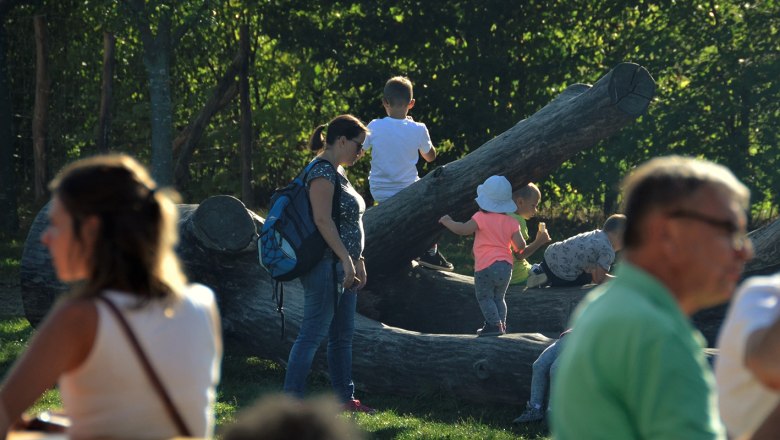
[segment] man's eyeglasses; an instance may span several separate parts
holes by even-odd
[[[733,247],[737,250],[743,250],[752,246],[752,244],[745,231],[741,230],[733,221],[718,219],[698,212],[685,210],[677,210],[667,214],[668,217],[675,218],[685,218],[695,220],[704,223],[721,230],[731,237]]]

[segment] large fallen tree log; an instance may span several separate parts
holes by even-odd
[[[517,188],[547,175],[576,153],[610,136],[645,112],[655,89],[654,81],[645,69],[635,64],[623,63],[616,67],[592,86],[577,84],[570,86],[554,100],[542,109],[461,159],[440,167],[378,206],[368,210],[365,215],[366,245],[365,253],[369,277],[383,273],[391,274],[432,245],[443,230],[437,219],[446,213],[458,220],[468,219],[478,209],[474,200],[476,187],[491,175],[504,175]]]
[[[502,337],[478,338],[472,335],[448,335],[420,333],[386,325],[358,314],[354,344],[354,378],[358,388],[366,391],[409,395],[443,391],[469,400],[519,403],[529,395],[530,364],[551,340],[540,334],[516,334]],[[231,352],[249,353],[284,363],[299,329],[303,307],[303,293],[299,281],[287,282],[285,300],[286,330],[284,339],[280,339],[280,317],[271,296],[272,280],[258,263],[255,232],[262,220],[248,211],[239,200],[227,196],[215,196],[199,205],[180,205],[181,221],[181,243],[178,251],[190,279],[210,286],[217,292],[226,344]],[[44,208],[39,214],[26,242],[22,266],[23,296],[26,313],[31,322],[38,322],[54,300],[67,287],[57,282],[48,260],[48,252],[32,236],[39,234],[46,224]],[[324,370],[325,362],[324,350],[319,351],[314,367]],[[517,375],[517,380],[506,380],[506,374]]]
[[[473,277],[464,276],[410,266],[391,277],[384,276],[374,279],[362,295],[358,310],[367,316],[387,324],[421,332],[458,333],[473,333],[483,320],[474,293]],[[513,332],[537,332],[552,334],[563,331],[574,308],[593,285],[575,288],[550,288],[525,290],[524,286],[510,286],[506,296],[508,311],[507,328]],[[755,257],[746,265],[744,277],[777,272],[780,268],[780,219],[749,233],[755,247]],[[715,341],[728,304],[724,304],[699,312],[692,317],[694,324],[704,335],[711,347],[715,345]]]
[[[754,258],[746,265],[745,272],[745,276],[765,274],[769,274],[780,271],[780,218],[754,231],[749,234],[754,247]]]
[[[412,395],[424,392],[444,391],[470,400],[518,403],[527,398],[529,392],[531,363],[551,340],[539,333],[517,333],[495,338],[478,338],[472,335],[438,334],[412,331],[390,326],[363,316],[357,316],[354,346],[354,376],[359,388],[368,391]],[[257,252],[254,236],[263,219],[253,215],[235,198],[218,195],[198,205],[181,205],[181,245],[178,251],[191,279],[212,286],[218,294],[226,341],[231,351],[250,353],[284,363],[298,330],[302,315],[302,290],[298,282],[287,283],[285,307],[287,329],[284,339],[279,339],[280,319],[271,296],[272,283],[267,274],[257,263]],[[587,289],[535,289],[524,293],[510,292],[510,302],[527,301],[526,307],[515,307],[525,325],[547,329],[562,328],[570,312]],[[425,271],[420,274],[431,275],[431,282],[461,282],[473,297],[468,277]],[[26,268],[33,254],[47,254],[42,246],[26,246]],[[50,267],[39,267],[38,275],[50,280],[55,279]],[[325,359],[321,349],[315,368],[324,369]],[[25,288],[25,308],[29,309],[30,290],[29,281]],[[515,380],[490,380],[497,375],[504,377],[509,373],[515,376]],[[45,212],[35,223],[45,224]],[[548,331],[548,336],[555,337],[558,330]],[[367,295],[360,294],[360,303],[365,302]]]

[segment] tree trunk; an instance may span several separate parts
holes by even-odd
[[[17,191],[14,153],[13,118],[12,103],[7,55],[8,47],[7,32],[5,26],[5,13],[8,9],[1,9],[0,14],[0,139],[4,140],[0,144],[0,232],[15,235],[19,229],[19,222],[17,200]]]
[[[151,109],[151,172],[153,177],[160,186],[167,186],[173,183],[172,125],[172,107],[170,81],[170,28],[166,29],[160,27],[156,38],[153,44],[144,43],[144,52],[143,56],[148,78]]]
[[[242,24],[240,28],[240,51],[242,55],[242,60],[239,81],[241,113],[241,136],[240,140],[241,148],[241,178],[242,198],[247,205],[251,207],[255,206],[252,188],[252,119],[249,84],[249,63],[250,55],[249,24]]]
[[[240,50],[226,71],[220,79],[209,100],[190,124],[179,134],[174,142],[174,153],[178,155],[175,168],[176,186],[181,189],[185,187],[190,178],[189,165],[195,149],[212,117],[226,106],[238,93],[238,87],[236,83],[236,76],[244,59]]]
[[[366,243],[365,255],[369,274],[393,272],[431,246],[444,229],[437,221],[443,214],[449,214],[457,220],[467,220],[477,209],[474,199],[477,186],[491,175],[505,175],[515,189],[531,181],[542,178],[576,153],[615,133],[645,111],[655,90],[655,83],[647,71],[637,64],[621,63],[591,87],[581,84],[572,85],[541,110],[461,159],[438,168],[385,202],[368,210],[365,215]]]
[[[111,121],[111,111],[113,96],[113,82],[115,66],[115,37],[112,33],[104,32],[103,37],[104,46],[103,61],[103,67],[101,85],[101,96],[98,121],[96,142],[98,153],[105,154],[109,152],[109,137]]]
[[[46,138],[47,136],[49,93],[48,62],[47,63],[48,54],[45,16],[34,16],[34,23],[36,47],[36,84],[34,110],[32,126],[34,169],[34,196],[37,202],[43,201],[48,196],[47,183],[48,183]]]

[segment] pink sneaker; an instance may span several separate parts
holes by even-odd
[[[343,411],[356,412],[360,412],[368,414],[375,414],[376,410],[367,406],[363,405],[360,401],[356,399],[352,399],[352,400],[342,405]]]

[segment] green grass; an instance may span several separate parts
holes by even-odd
[[[18,277],[20,265],[22,249],[24,242],[22,238],[0,238],[0,282],[5,283],[18,282]]]

